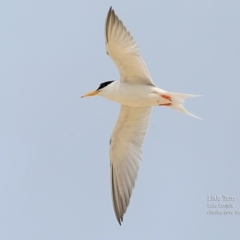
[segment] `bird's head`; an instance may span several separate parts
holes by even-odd
[[[107,81],[102,83],[101,83],[97,89],[82,96],[82,98],[85,97],[93,96],[99,94],[101,92],[106,90],[110,83],[111,85],[111,83],[115,81]]]

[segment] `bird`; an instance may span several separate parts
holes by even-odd
[[[111,183],[111,189],[113,206],[116,218],[120,226],[123,221],[123,217],[127,210],[138,173],[140,163],[142,159],[142,146],[147,130],[149,122],[151,110],[153,106],[162,106],[171,108],[194,117],[199,118],[188,112],[183,106],[184,100],[189,97],[196,97],[197,95],[169,92],[159,88],[155,85],[145,64],[140,55],[138,46],[132,36],[123,23],[115,13],[112,7],[109,8],[105,23],[105,42],[106,52],[118,68],[120,75],[120,80],[107,81],[100,84],[97,89],[82,96],[82,98],[97,95],[121,104],[119,116],[110,139],[110,150],[109,155],[110,159]]]

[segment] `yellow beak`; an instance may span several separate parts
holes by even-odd
[[[82,96],[81,98],[86,97],[97,95],[99,92],[96,90],[93,91],[88,93]]]

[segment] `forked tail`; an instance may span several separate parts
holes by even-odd
[[[199,95],[185,94],[179,93],[167,92],[166,95],[169,95],[171,98],[171,108],[172,108],[178,111],[186,114],[191,116],[202,120],[202,119],[194,115],[186,110],[183,105],[186,98],[195,97],[200,97]]]

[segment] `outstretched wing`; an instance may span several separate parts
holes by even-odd
[[[139,163],[141,159],[141,149],[144,138],[147,131],[148,124],[150,116],[151,107],[131,107],[122,105],[121,108],[120,114],[113,132],[110,142],[110,152],[111,174],[111,181],[112,197],[115,214],[120,225],[123,220],[123,216],[126,211],[129,204],[132,191],[134,187],[138,172],[139,167]]]
[[[110,8],[106,19],[105,29],[105,33],[106,49],[107,53],[115,63],[120,73],[121,79],[123,81],[153,85],[155,84],[151,81],[151,77],[145,64],[141,57],[140,58],[138,47],[130,33],[127,30],[112,8]]]

